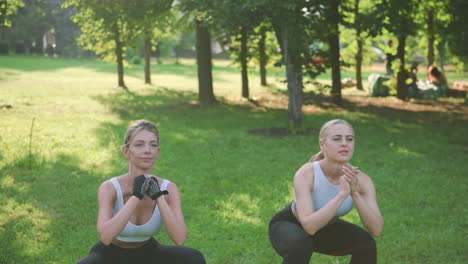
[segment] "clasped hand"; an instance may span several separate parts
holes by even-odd
[[[344,190],[352,194],[359,193],[360,189],[359,179],[358,174],[359,176],[360,170],[356,167],[349,165],[351,164],[346,164],[348,165],[343,166],[343,170],[344,174],[340,180],[340,184]]]
[[[165,190],[163,192],[160,188],[160,187],[156,178],[150,176],[148,177],[143,174],[138,176],[134,179],[133,190],[133,195],[134,195],[141,200],[144,196],[145,194],[149,196],[151,199],[155,200],[159,197],[163,195],[167,195],[169,191]]]

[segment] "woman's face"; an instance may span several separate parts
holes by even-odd
[[[354,151],[354,133],[352,129],[348,125],[342,124],[336,124],[331,126],[328,130],[328,134],[325,139],[320,141],[320,147],[326,157],[339,162],[347,163],[352,158]]]
[[[124,155],[129,161],[131,165],[144,170],[152,168],[156,160],[159,156],[160,152],[158,139],[154,133],[147,130],[142,130],[137,132],[129,144],[123,148]]]

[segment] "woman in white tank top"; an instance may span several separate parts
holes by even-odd
[[[122,149],[124,156],[129,160],[129,172],[101,183],[98,193],[99,210],[98,214],[97,227],[100,240],[91,250],[90,254],[78,262],[79,264],[122,263],[185,263],[204,264],[205,260],[202,254],[197,250],[182,246],[187,239],[188,231],[182,211],[180,193],[176,184],[152,174],[153,167],[160,154],[159,143],[159,132],[154,124],[145,120],[138,120],[128,128],[125,138],[125,143]],[[163,224],[169,237],[176,245],[172,246],[161,245],[152,237],[161,230]]]
[[[376,192],[371,178],[349,163],[354,153],[354,130],[348,122],[336,118],[324,124],[320,130],[319,141],[321,151],[311,158],[311,162],[304,164],[296,173],[294,177],[295,195],[293,203],[282,210],[273,217],[269,226],[269,237],[274,248],[283,258],[283,263],[308,264],[314,252],[336,256],[351,255],[351,264],[377,264],[376,242],[371,235],[377,236],[381,234],[383,227],[383,218],[376,200]],[[350,211],[354,205],[362,221],[367,230],[338,218]]]

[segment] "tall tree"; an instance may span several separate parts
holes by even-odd
[[[214,24],[218,32],[219,32],[231,41],[238,42],[238,46],[236,42],[231,46],[237,48],[231,48],[231,53],[234,55],[235,61],[239,63],[241,67],[242,93],[242,97],[249,98],[249,90],[248,71],[247,66],[250,59],[252,57],[248,48],[251,43],[251,37],[254,33],[254,28],[257,27],[264,18],[264,13],[258,7],[258,2],[251,0],[240,1],[232,0],[221,0],[213,8],[212,13]]]
[[[152,47],[152,41],[156,41],[157,38],[161,37],[164,32],[169,28],[171,28],[171,24],[174,20],[173,15],[170,11],[174,0],[145,0],[143,1],[134,1],[132,8],[127,8],[129,15],[129,22],[134,25],[134,29],[141,33],[143,38],[144,50],[144,76],[146,84],[151,84],[151,60],[150,62]]]
[[[280,60],[281,55],[278,51],[279,47],[270,22],[268,20],[264,20],[259,26],[254,29],[254,44],[250,46],[249,50],[252,58],[254,62],[258,65],[259,69],[260,77],[260,86],[268,86],[267,77],[267,68],[272,61],[276,61]]]
[[[98,54],[102,59],[117,63],[118,80],[118,86],[123,88],[124,90],[128,90],[124,81],[124,50],[126,46],[135,41],[137,32],[129,14],[129,10],[134,10],[136,2],[128,0],[103,0],[99,1],[91,0],[70,0],[66,2],[65,7],[71,6],[77,11],[72,20],[81,26],[82,35],[79,38],[79,42],[85,49],[92,50]]]
[[[448,12],[448,0],[426,0],[421,2],[417,9],[416,16],[417,23],[418,23],[426,38],[427,44],[426,56],[427,64],[430,65],[434,64],[436,57],[437,44],[443,43],[447,40],[442,37],[445,33],[450,15]]]
[[[208,28],[204,22],[197,19],[196,22],[196,43],[198,72],[199,94],[199,100],[201,104],[212,104],[216,102],[213,91],[212,65],[211,42],[211,36]]]
[[[451,15],[448,26],[448,32],[447,37],[448,41],[448,45],[452,53],[463,60],[467,66],[468,58],[468,17],[466,14],[466,10],[468,10],[468,1],[462,0],[449,0],[448,8]]]
[[[197,63],[198,79],[199,101],[202,104],[207,105],[216,103],[216,101],[213,90],[212,65],[211,36],[209,27],[212,20],[212,15],[215,4],[212,0],[180,0],[177,6],[186,16],[190,16],[194,23],[196,31],[196,41]]]
[[[267,53],[266,50],[267,27],[265,25],[261,25],[259,29],[259,38],[258,42],[259,58],[260,78],[262,87],[263,86],[267,86],[267,74],[266,67],[268,59]]]
[[[389,32],[395,35],[398,39],[397,56],[399,59],[399,68],[397,74],[397,97],[400,99],[405,100],[408,94],[406,82],[407,74],[405,67],[405,46],[407,37],[414,34],[417,30],[418,24],[416,23],[415,16],[419,0],[383,0],[375,5],[375,16],[381,19],[383,27]]]
[[[320,64],[317,64],[311,59],[316,55],[310,47],[314,40],[314,36],[311,32],[310,27],[315,18],[315,10],[312,9],[312,2],[307,0],[301,1],[288,2],[279,0],[265,0],[263,9],[267,11],[280,46],[284,64],[286,69],[286,74],[288,93],[288,128],[293,134],[303,133],[302,115],[303,93],[303,69],[307,73],[313,76],[320,72]]]
[[[332,99],[335,103],[340,105],[342,103],[341,86],[340,58],[340,44],[339,38],[340,34],[339,29],[339,25],[341,21],[341,15],[339,10],[340,6],[340,0],[329,0],[324,2],[326,7],[325,12],[325,16],[327,23],[327,40],[329,47],[331,68],[332,72],[332,89],[331,93]]]
[[[363,47],[362,28],[360,25],[360,13],[359,8],[360,0],[354,0],[354,23],[356,26],[356,39],[357,51],[355,56],[356,64],[355,63],[356,75],[357,89],[359,90],[363,90],[362,81],[362,65],[363,51],[362,53]]]

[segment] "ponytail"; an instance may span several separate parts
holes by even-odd
[[[321,149],[319,152],[310,158],[309,162],[312,162],[321,160],[325,158],[324,154]]]

